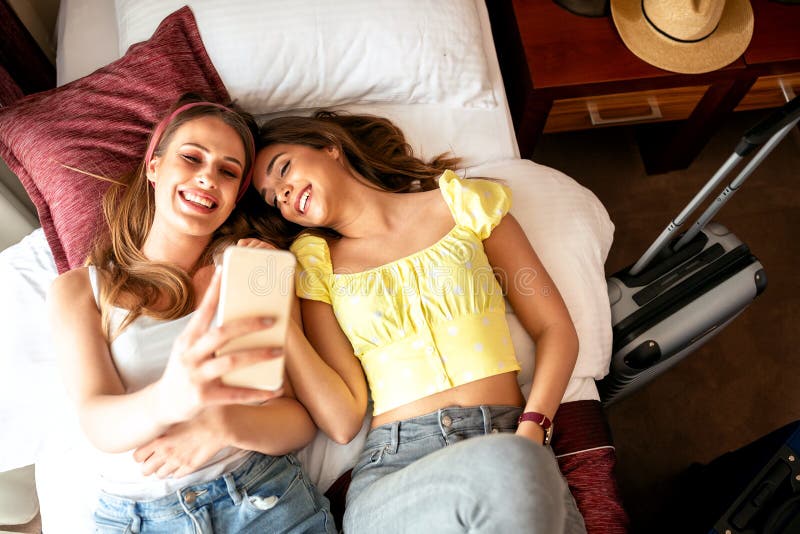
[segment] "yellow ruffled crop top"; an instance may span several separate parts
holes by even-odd
[[[299,237],[290,248],[298,260],[296,284],[298,297],[331,304],[338,321],[361,362],[370,387],[376,415],[435,393],[479,379],[521,369],[515,356],[506,319],[503,295],[481,244],[510,209],[510,190],[498,183],[477,179],[462,179],[449,170],[439,178],[440,190],[451,211],[455,227],[432,246],[390,263],[356,274],[334,274],[327,242],[323,238],[307,235]]]

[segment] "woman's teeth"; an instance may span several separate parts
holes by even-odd
[[[306,191],[301,197],[299,205],[300,211],[301,213],[305,213],[306,207],[308,201],[310,196],[310,192]]]
[[[214,202],[206,197],[201,196],[188,192],[184,192],[183,195],[185,199],[191,202],[202,206],[208,208],[214,207]]]

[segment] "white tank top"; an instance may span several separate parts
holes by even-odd
[[[122,453],[106,453],[98,451],[98,464],[100,476],[100,488],[108,493],[136,500],[150,500],[165,496],[189,485],[210,481],[238,467],[252,452],[227,446],[195,472],[181,478],[158,479],[154,474],[146,477],[141,474],[142,465],[133,459],[133,451]],[[189,321],[193,313],[175,320],[162,320],[141,316],[132,323],[115,338],[110,348],[112,358],[127,393],[132,393],[158,380],[162,375],[169,357],[173,342]],[[127,313],[126,309],[113,307],[111,314],[111,332],[116,332]],[[95,299],[99,304],[99,287],[96,268],[90,265],[88,269],[91,286]]]

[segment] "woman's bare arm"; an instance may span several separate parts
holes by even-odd
[[[533,382],[525,410],[540,412],[552,419],[562,399],[577,358],[578,350],[578,338],[568,311],[553,281],[542,264],[519,224],[511,215],[507,215],[484,242],[486,254],[520,322],[536,343],[536,357]],[[524,422],[518,431],[541,443],[543,430],[534,423]]]
[[[303,299],[299,303],[302,310],[302,322],[300,310],[295,305],[287,342],[287,368],[298,398],[309,411],[315,422],[330,438],[339,443],[348,443],[357,435],[362,425],[367,405],[367,390],[366,381],[360,363],[354,355],[351,344],[342,331],[329,304]]]
[[[144,475],[155,474],[163,479],[168,476],[182,477],[200,468],[222,449],[229,446],[275,456],[287,454],[308,444],[316,434],[316,427],[305,409],[293,396],[291,385],[285,381],[284,396],[272,400],[263,405],[231,405],[207,408],[192,420],[172,426],[161,436],[138,448],[134,453],[134,458],[143,464],[142,469]]]

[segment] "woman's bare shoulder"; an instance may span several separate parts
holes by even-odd
[[[92,294],[91,285],[89,277],[89,269],[86,267],[79,267],[63,273],[55,278],[50,288],[49,299],[57,299],[63,302],[68,302],[72,299],[78,299]]]

